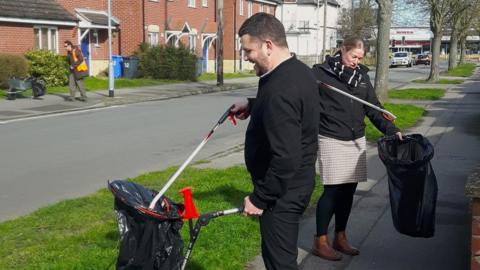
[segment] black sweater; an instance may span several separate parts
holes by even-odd
[[[356,139],[365,136],[365,125],[364,120],[366,115],[374,125],[378,129],[385,134],[392,135],[399,131],[392,122],[386,120],[381,112],[331,90],[321,86],[319,88],[320,108],[319,134],[332,138],[347,141]],[[383,108],[378,99],[369,78],[367,74],[369,68],[361,66],[362,79],[357,87],[352,87],[341,81],[333,72],[327,63],[314,65],[312,69],[314,75],[318,80],[375,105],[379,107]]]
[[[249,196],[252,203],[258,208],[265,209],[271,206],[291,188],[314,182],[315,173],[315,165],[317,146],[318,122],[318,94],[315,79],[307,66],[302,63],[293,56],[279,65],[271,72],[259,80],[259,86],[256,99],[250,100],[249,105],[251,118],[246,132],[245,147],[245,159],[247,168],[251,175],[254,187],[253,193]]]

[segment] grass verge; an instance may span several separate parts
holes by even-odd
[[[445,72],[442,72],[441,75],[451,76],[460,77],[468,77],[472,76],[476,67],[477,66],[473,63],[466,63],[457,66],[453,69],[449,71]]]
[[[247,72],[239,72],[237,73],[224,73],[224,79],[232,79],[239,78],[252,77],[256,76],[255,73]],[[217,79],[216,73],[202,73],[197,79],[198,81],[202,81],[215,80]]]
[[[424,115],[425,111],[424,109],[413,105],[401,104],[392,104],[386,103],[388,104],[384,104],[384,108],[391,112],[398,117],[395,121],[396,126],[403,131],[405,129],[411,127]],[[366,137],[368,141],[374,142],[378,139],[384,135],[375,128],[373,124],[366,118]]]
[[[429,83],[438,84],[460,84],[464,82],[464,80],[457,80],[441,79],[435,82],[430,82],[426,80],[420,79],[418,80],[414,80],[411,82],[420,83],[424,83],[431,84]]]
[[[113,196],[108,190],[103,189],[89,196],[65,201],[40,209],[29,215],[9,221],[0,224],[0,269],[115,269],[119,237],[113,209]],[[205,269],[244,269],[246,264],[259,254],[260,248],[259,242],[260,238],[257,220],[238,215],[224,217],[213,220],[209,225],[203,228],[195,247],[187,269]],[[244,167],[232,167],[224,170],[188,168],[166,194],[177,202],[182,201],[178,192],[181,187],[192,186],[197,207],[200,213],[231,208],[243,204],[243,199],[252,189],[250,178]],[[149,173],[136,177],[131,181],[159,190],[176,168],[170,168],[160,172]],[[318,184],[310,204],[315,203],[322,191]],[[184,224],[182,232],[184,239],[188,239],[188,225]]]
[[[388,92],[389,98],[400,99],[426,100],[437,100],[443,97],[445,93],[445,90],[436,88],[410,88],[406,89],[396,90],[391,90]]]

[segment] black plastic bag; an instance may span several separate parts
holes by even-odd
[[[378,150],[379,156],[387,169],[389,184],[390,201],[393,223],[397,231],[404,234],[415,237],[433,237],[435,230],[435,213],[437,196],[438,190],[436,178],[430,162],[433,157],[434,153],[433,145],[426,138],[419,134],[405,135],[403,142],[393,137],[384,137],[378,140]]]
[[[184,208],[182,204],[177,204],[163,196],[153,211],[148,210],[148,206],[155,196],[155,192],[135,183],[121,180],[117,180],[109,183],[109,188],[115,196],[115,211],[120,234],[120,247],[116,265],[116,269],[121,270],[175,270],[180,269],[184,259],[183,254],[183,248],[184,244],[180,234],[183,223],[181,214]]]
[[[34,79],[33,81],[32,79],[32,91],[34,98],[36,98],[45,95],[46,91],[46,89],[44,81],[40,80],[38,80]]]

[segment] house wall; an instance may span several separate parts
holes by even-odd
[[[312,56],[321,54],[323,49],[324,7],[322,4],[319,9],[314,5],[299,5],[296,3],[286,3],[277,9],[276,16],[283,22],[287,35],[287,40],[290,50],[298,55]],[[336,45],[337,35],[337,30],[336,30],[339,12],[340,12],[341,8],[336,6],[327,5],[326,42],[325,46],[326,50],[334,49]]]

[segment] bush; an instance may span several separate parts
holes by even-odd
[[[23,56],[6,54],[0,54],[0,87],[4,88],[8,88],[7,80],[12,77],[26,77],[28,73],[28,64],[26,60]]]
[[[61,56],[47,50],[31,50],[26,53],[25,56],[29,62],[29,73],[30,75],[44,80],[47,86],[62,86],[68,83],[68,74],[69,76],[68,64],[65,56]]]
[[[189,49],[181,45],[177,48],[172,46],[158,46],[147,48],[144,47],[140,49],[141,52],[137,54],[140,58],[139,68],[142,75],[155,79],[189,80],[193,81],[196,80],[196,55],[192,53]]]

